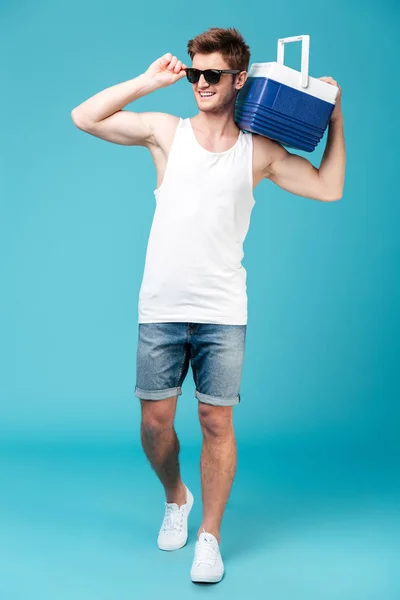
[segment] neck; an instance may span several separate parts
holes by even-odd
[[[225,109],[222,113],[217,113],[205,111],[200,111],[195,117],[191,118],[191,123],[200,130],[212,135],[216,138],[228,136],[237,136],[240,130],[234,121],[234,105],[227,110]]]

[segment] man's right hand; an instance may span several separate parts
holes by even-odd
[[[147,70],[146,74],[153,82],[157,83],[159,87],[165,87],[175,83],[186,76],[186,69],[189,68],[169,52],[152,63]]]

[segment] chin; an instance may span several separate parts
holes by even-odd
[[[205,103],[197,102],[198,109],[202,112],[218,112],[219,108],[220,110],[220,105],[218,104],[208,105]]]

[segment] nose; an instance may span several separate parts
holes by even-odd
[[[201,73],[200,76],[198,83],[199,86],[203,87],[205,85],[207,88],[209,85],[209,84],[206,80],[203,73]]]

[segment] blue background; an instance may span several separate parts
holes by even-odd
[[[354,3],[288,0],[284,3],[236,2],[120,3],[59,1],[35,3],[1,3],[0,52],[2,68],[0,194],[1,293],[0,464],[1,597],[5,600],[101,600],[143,597],[189,598],[207,593],[233,600],[247,594],[279,600],[394,600],[400,597],[399,564],[399,296],[398,99],[396,48],[400,10],[394,1]],[[178,405],[176,427],[181,443],[182,477],[195,495],[187,546],[179,552],[159,552],[155,542],[164,511],[164,491],[144,455],[139,441],[140,403],[134,395],[137,334],[137,302],[155,202],[156,173],[149,153],[144,148],[117,146],[85,134],[73,125],[69,112],[84,100],[104,88],[139,75],[158,57],[170,51],[188,64],[186,41],[212,26],[238,28],[251,48],[251,63],[276,60],[277,38],[310,33],[310,76],[333,76],[343,89],[347,167],[343,198],[339,202],[323,203],[292,195],[266,180],[258,185],[243,263],[248,273],[249,319],[240,405],[233,410],[238,448],[238,469],[222,525],[221,550],[227,575],[219,585],[203,588],[188,579],[201,513],[199,458],[202,441],[190,369]],[[139,111],[162,111],[185,117],[198,112],[190,85],[184,80],[136,101],[127,107]],[[285,47],[285,64],[300,70],[300,43]],[[297,152],[319,166],[327,135],[313,154]]]

